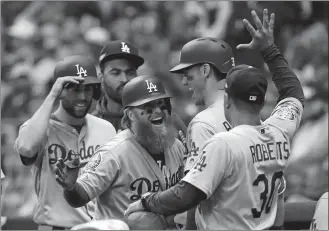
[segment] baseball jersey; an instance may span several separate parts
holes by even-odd
[[[124,212],[127,208],[129,204],[141,198],[142,195],[147,192],[155,192],[162,191],[176,184],[183,176],[183,161],[184,145],[176,138],[173,145],[164,152],[164,156],[165,164],[155,161],[149,153],[135,140],[134,136],[130,130],[127,129],[119,133],[103,146],[99,148],[92,161],[87,164],[85,168],[85,172],[79,177],[77,181],[84,189],[87,193],[90,199],[96,198],[95,219],[124,219]]]
[[[197,162],[183,180],[193,185],[204,192],[207,196],[207,199],[201,202],[196,210],[196,223],[199,229],[221,230],[228,229],[258,230],[267,229],[273,226],[276,217],[279,186],[290,154],[290,141],[299,126],[302,114],[303,108],[302,104],[296,98],[287,98],[279,102],[269,118],[259,126],[241,125],[234,128],[227,132],[218,133],[207,142],[202,150],[202,154]]]
[[[185,170],[186,171],[190,170],[193,165],[200,155],[200,151],[207,140],[208,140],[214,135],[219,132],[229,131],[232,128],[225,118],[224,111],[223,99],[218,99],[217,101],[206,109],[197,114],[188,125],[186,138],[187,140],[188,155],[186,163]]]
[[[310,230],[328,230],[328,192],[327,192],[323,194],[319,200],[316,206],[315,212],[311,223]]]
[[[87,206],[76,208],[71,207],[66,201],[63,196],[63,189],[56,181],[54,172],[55,164],[58,158],[62,158],[66,164],[69,164],[75,154],[79,154],[81,164],[84,166],[92,157],[95,153],[97,148],[108,141],[112,137],[117,133],[111,123],[91,115],[87,114],[85,118],[85,123],[79,134],[75,128],[54,119],[50,119],[47,131],[47,135],[40,149],[36,160],[32,167],[32,174],[35,184],[35,190],[38,199],[36,209],[34,215],[34,220],[37,224],[44,225],[65,227],[70,228],[78,224],[90,221],[91,217],[87,210]],[[30,121],[27,121],[21,128],[25,126]]]

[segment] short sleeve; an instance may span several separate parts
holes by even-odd
[[[192,122],[192,124],[188,127],[187,136],[187,140],[188,156],[186,162],[185,171],[187,171],[191,169],[197,159],[199,158],[201,149],[208,140],[216,133],[214,129],[212,127],[205,123],[199,122]]]
[[[277,127],[285,133],[291,139],[297,130],[300,124],[302,116],[303,111],[303,107],[300,101],[295,98],[290,97],[282,100],[277,104],[271,115],[264,123]]]
[[[118,162],[111,152],[103,149],[99,149],[85,167],[84,167],[82,172],[77,181],[80,185],[84,188],[88,195],[90,200],[91,200],[103,193],[113,182],[116,178],[119,173],[120,167]]]
[[[218,137],[213,137],[207,142],[201,152],[202,153],[200,157],[193,167],[188,173],[182,180],[191,184],[196,187],[202,191],[206,194],[208,199],[211,196],[218,186],[225,178],[231,174],[232,163],[232,157],[230,149],[228,145]]]

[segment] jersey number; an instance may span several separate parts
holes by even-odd
[[[257,208],[252,208],[251,211],[253,215],[254,218],[259,218],[261,215],[265,207],[265,212],[267,215],[270,211],[273,199],[273,195],[275,186],[276,180],[281,179],[283,175],[283,173],[282,171],[278,171],[273,174],[271,181],[271,190],[268,199],[268,187],[269,189],[268,180],[264,173],[259,175],[258,176],[253,183],[253,186],[257,186],[261,183],[259,182],[263,182],[264,186],[265,187],[263,192],[260,195],[260,199],[262,200],[262,204],[260,209],[258,211]]]

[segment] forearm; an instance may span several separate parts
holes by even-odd
[[[265,50],[261,52],[265,62],[266,62],[273,76],[272,78],[277,88],[279,93],[279,97],[278,102],[284,99],[289,97],[293,97],[297,99],[304,105],[304,95],[302,87],[299,80],[295,74],[288,65],[287,61],[284,58],[275,44],[274,44]]]
[[[55,97],[48,95],[43,103],[24,127],[23,126],[19,132],[18,137],[16,141],[16,148],[20,155],[30,158],[34,157],[43,141],[47,131],[49,121],[55,102]]]
[[[89,197],[87,193],[79,183],[76,183],[73,188],[72,190],[64,190],[64,197],[66,201],[67,201],[69,205],[75,208],[81,207],[85,205],[90,201]]]
[[[152,194],[147,198],[146,203],[148,210],[154,213],[163,215],[168,216],[166,215],[171,215],[181,213],[197,206],[200,202],[206,198],[206,196],[203,192],[192,185],[181,180],[180,182],[166,191]]]
[[[185,229],[188,230],[197,230],[197,227],[195,221],[195,214],[196,208],[193,208],[191,209],[187,212],[187,215],[186,225]]]

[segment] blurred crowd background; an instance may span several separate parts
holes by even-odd
[[[255,9],[259,15],[265,7],[276,14],[275,31],[275,41],[302,83],[307,100],[301,126],[292,143],[292,152],[286,173],[287,187],[285,201],[299,201],[318,200],[321,195],[328,190],[328,17],[328,2],[294,1],[258,2],[216,1],[198,2],[190,1],[182,2],[92,1],[85,2],[69,1],[34,2],[24,1],[1,1],[1,166],[7,178],[1,197],[3,205],[2,215],[11,218],[23,217],[31,219],[36,200],[30,169],[23,166],[13,149],[19,126],[33,114],[41,104],[50,89],[50,82],[56,62],[66,55],[83,54],[93,57],[97,65],[99,53],[103,44],[110,40],[123,39],[129,41],[139,48],[146,62],[139,70],[140,74],[154,74],[163,80],[167,89],[173,96],[174,107],[187,124],[201,108],[195,107],[191,101],[189,92],[181,85],[181,77],[170,74],[169,69],[178,62],[179,51],[185,42],[198,37],[216,37],[224,40],[231,45],[236,55],[236,64],[244,63],[260,68],[271,77],[258,52],[250,51],[238,51],[234,48],[241,43],[249,43],[251,38],[240,21],[245,18],[252,22],[250,11]],[[268,117],[275,105],[278,95],[274,86],[270,84],[267,100],[267,104],[262,113],[264,120]]]

